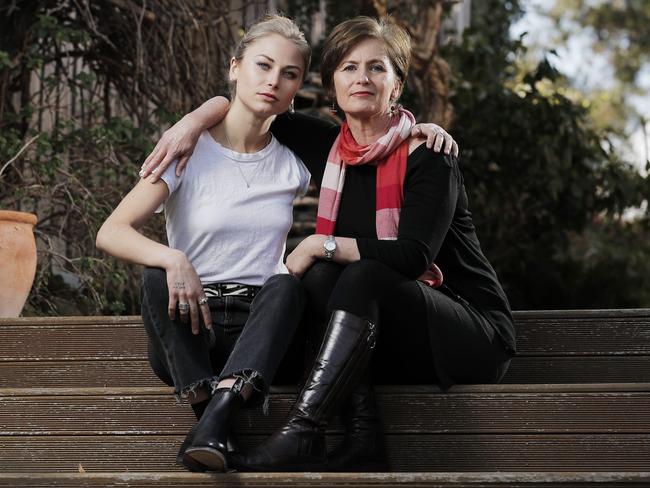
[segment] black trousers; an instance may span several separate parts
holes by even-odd
[[[434,383],[446,387],[456,383],[491,383],[499,381],[508,367],[510,357],[495,329],[483,316],[465,302],[452,294],[440,290],[422,286],[380,262],[372,260],[361,260],[346,266],[320,260],[306,272],[302,280],[309,298],[306,316],[312,318],[312,337],[319,337],[333,310],[344,310],[374,321],[378,327],[378,338],[369,372],[374,382],[385,384],[423,384]]]
[[[288,274],[275,275],[269,278],[254,298],[240,296],[208,297],[212,318],[212,330],[206,330],[202,322],[199,335],[192,334],[190,323],[180,323],[178,310],[174,321],[167,316],[168,292],[166,272],[158,268],[146,268],[143,273],[141,291],[141,305],[143,321],[149,340],[149,358],[153,371],[163,382],[174,387],[178,397],[186,398],[200,386],[215,387],[221,379],[240,376],[253,384],[260,393],[265,394],[279,369],[283,370],[283,380],[289,383],[297,382],[302,371],[304,357],[301,352],[301,335],[296,333],[306,302],[306,294],[299,280]],[[256,395],[260,400],[264,395]]]

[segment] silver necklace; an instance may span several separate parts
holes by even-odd
[[[257,163],[254,170],[251,180],[249,181],[246,177],[241,167],[241,163],[238,158],[235,157],[233,146],[228,136],[226,129],[224,127],[224,134],[229,147],[228,148],[231,154],[231,158],[235,161],[240,174],[246,185],[247,189],[251,188],[250,187],[250,182],[254,179],[259,161]]]

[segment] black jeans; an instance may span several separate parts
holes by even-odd
[[[310,300],[306,315],[314,320],[310,325],[311,329],[322,330],[333,310],[344,310],[369,319],[378,324],[378,338],[370,369],[374,382],[385,384],[399,383],[435,383],[445,387],[455,383],[491,383],[499,381],[507,369],[510,357],[495,329],[484,317],[468,304],[452,294],[439,289],[423,288],[414,280],[407,278],[391,268],[375,260],[361,260],[345,266],[320,260],[306,272],[302,280]]]
[[[146,268],[143,273],[141,291],[141,307],[143,320],[149,341],[149,358],[153,371],[163,382],[174,387],[178,398],[186,398],[201,386],[209,386],[213,390],[221,379],[242,376],[261,393],[265,395],[288,349],[293,351],[285,360],[299,364],[297,368],[285,365],[285,369],[302,371],[303,358],[300,354],[300,340],[292,341],[301,320],[306,301],[305,292],[299,280],[288,274],[275,275],[269,278],[254,298],[240,296],[208,297],[212,318],[212,329],[207,331],[201,322],[200,334],[192,334],[190,324],[180,322],[178,310],[173,321],[168,316],[168,292],[166,272],[158,268]]]

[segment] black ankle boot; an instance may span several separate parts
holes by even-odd
[[[364,370],[375,340],[375,327],[373,323],[347,312],[338,310],[332,314],[324,339],[311,371],[290,412],[289,419],[284,426],[256,448],[242,453],[235,453],[230,458],[231,465],[240,471],[321,471],[326,469],[326,455],[324,429],[341,399],[346,397],[354,387],[360,372]]]
[[[214,471],[223,471],[227,470],[226,455],[228,451],[228,438],[237,414],[245,402],[240,393],[245,381],[239,377],[230,389],[217,389],[214,394],[201,419],[188,434],[184,443],[185,448],[182,458],[183,464],[191,471],[209,470]]]
[[[183,466],[192,472],[204,472],[209,469],[205,466],[197,461],[189,455],[185,456],[188,446],[192,445],[193,439],[190,439],[188,435],[180,447],[176,459],[176,463],[181,466]],[[231,432],[228,436],[227,441],[227,452],[231,453],[239,450],[239,445],[237,437]]]
[[[360,382],[345,403],[341,413],[341,418],[346,428],[346,435],[341,444],[332,452],[328,454],[328,471],[339,472],[383,472],[388,471],[388,463],[385,449],[384,436],[373,387],[368,381]]]
[[[176,463],[181,466],[185,466],[189,470],[193,472],[200,472],[205,471],[205,467],[202,465],[193,461],[189,456],[184,460],[185,451],[190,444],[191,439],[186,436],[180,447],[176,457]],[[200,402],[192,404],[191,407],[198,421],[202,416],[210,401],[210,398],[209,398]]]

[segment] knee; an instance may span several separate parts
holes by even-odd
[[[281,297],[288,297],[301,300],[304,300],[304,289],[299,279],[291,274],[278,274],[270,277],[263,285],[262,290],[267,292],[273,292],[274,295]]]
[[[351,287],[353,289],[360,287],[366,288],[371,287],[377,282],[377,278],[386,266],[378,261],[367,259],[362,259],[346,266],[341,275],[336,287],[341,286]]]
[[[332,261],[318,260],[305,272],[302,278],[303,282],[314,280],[320,280],[332,276],[337,276],[343,268],[342,265]]]

